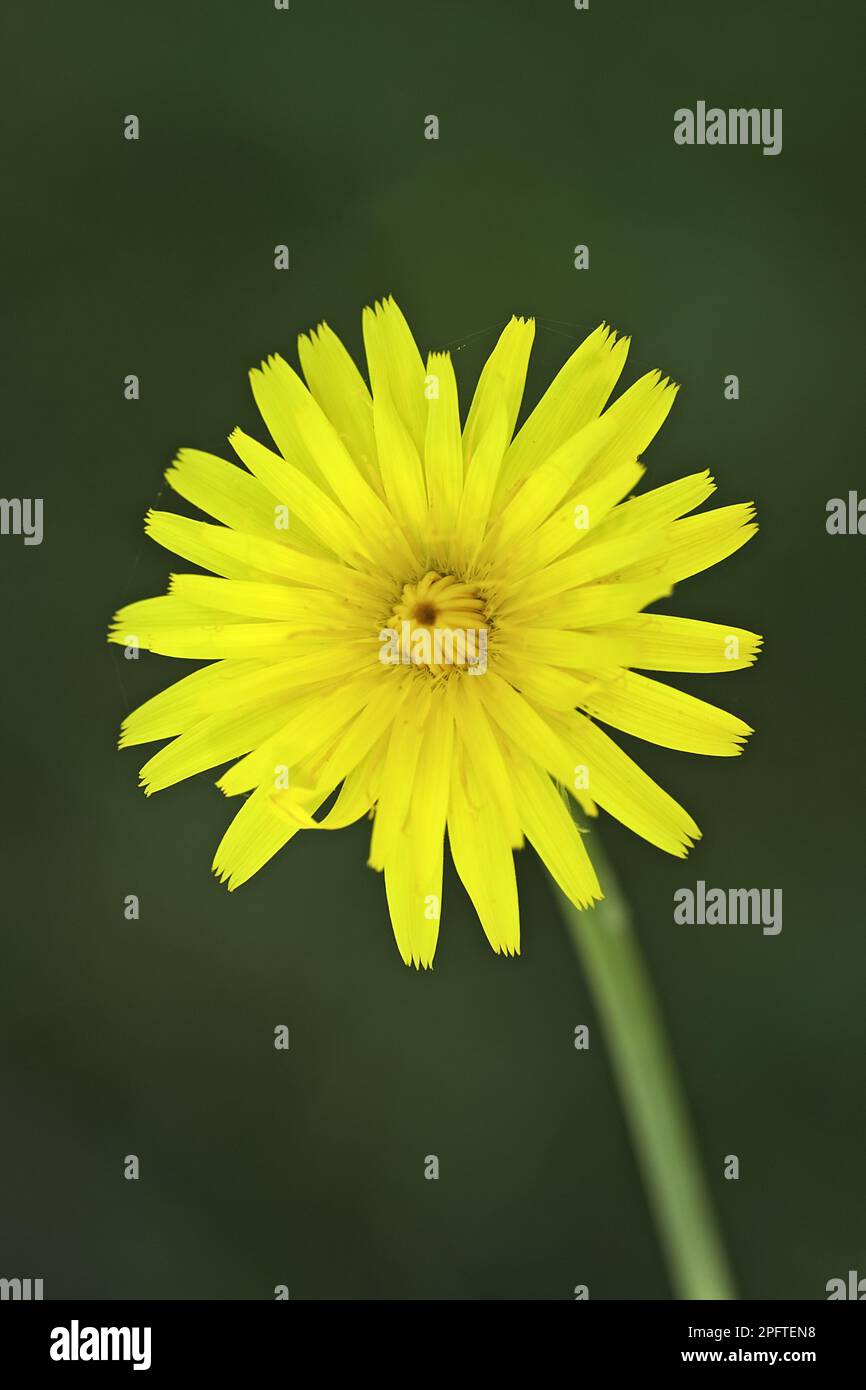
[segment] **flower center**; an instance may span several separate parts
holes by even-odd
[[[405,585],[390,620],[391,629],[397,641],[402,663],[425,667],[437,674],[445,674],[456,668],[468,668],[479,674],[486,670],[487,642],[488,632],[485,601],[476,588],[453,576],[430,571],[420,580]]]

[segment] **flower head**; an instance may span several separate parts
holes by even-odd
[[[591,817],[601,807],[659,848],[682,857],[700,833],[692,818],[621,750],[602,724],[667,747],[708,755],[736,755],[751,730],[741,720],[644,672],[724,672],[753,664],[761,639],[739,628],[644,612],[679,582],[729,556],[756,531],[751,503],[693,514],[715,489],[706,471],[633,496],[644,469],[639,459],[669,413],[677,388],[653,371],[606,406],[624,367],[629,342],[602,325],[577,348],[515,436],[534,328],[532,320],[512,318],[485,365],[462,425],[454,370],[448,353],[432,353],[424,363],[400,309],[390,298],[363,313],[369,386],[326,324],[298,341],[303,379],[278,355],[250,374],[253,394],[276,449],[236,429],[229,440],[241,466],[196,450],[182,449],[166,475],[174,490],[213,520],[151,510],[145,526],[151,538],[207,573],[174,574],[167,595],[132,603],[115,616],[109,640],[166,655],[210,662],[136,709],[123,723],[121,746],[171,739],[141,769],[147,794],[231,762],[216,784],[227,796],[244,798],[216,852],[213,869],[231,890],[245,882],[300,831],[332,830],[371,816],[370,866],[382,871],[397,945],[406,963],[431,964],[439,930],[444,840],[495,952],[519,950],[519,918],[513,852],[529,840],[569,899],[582,908],[601,897],[598,881],[564,791]]]

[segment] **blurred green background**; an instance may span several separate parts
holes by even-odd
[[[17,6],[4,16],[6,389],[3,494],[45,497],[44,545],[0,539],[5,664],[0,1275],[44,1277],[46,1297],[270,1298],[280,1282],[297,1298],[565,1298],[585,1282],[592,1298],[671,1296],[591,1002],[538,862],[522,854],[523,957],[494,957],[452,872],[434,971],[406,971],[391,939],[381,879],[365,867],[368,828],[301,838],[237,895],[218,887],[208,866],[231,809],[206,776],[145,801],[136,781],[146,750],[115,751],[116,728],[126,711],[188,668],[158,656],[128,664],[103,638],[119,604],[162,591],[173,560],[142,537],[142,520],[179,445],[222,451],[234,424],[262,436],[245,372],[324,317],[357,353],[362,305],[393,291],[425,348],[452,346],[465,404],[482,361],[511,312],[538,315],[530,403],[582,336],[604,318],[635,339],[623,384],[656,365],[683,384],[674,412],[649,452],[647,486],[710,467],[722,504],[754,497],[763,529],[741,554],[678,589],[675,610],[764,631],[767,650],[754,671],[679,682],[743,716],[758,730],[742,759],[703,760],[621,740],[696,816],[705,838],[683,865],[603,817],[598,830],[628,894],[676,1051],[726,1241],[743,1296],[823,1298],[827,1279],[866,1267],[862,842],[864,537],[827,537],[825,502],[865,483],[862,459],[862,6],[803,3],[570,3],[389,3],[152,0],[146,5]],[[696,882],[784,889],[784,929],[674,927],[672,892]],[[697,103],[784,108],[784,149],[675,147],[673,110]],[[123,1181],[125,1154],[140,1155],[141,1181]],[[141,401],[122,399],[128,372],[141,376]],[[291,1028],[290,1053],[273,1051],[276,1024]],[[275,244],[290,246],[291,271],[273,270]],[[573,1029],[591,1025],[590,1052],[573,1050]],[[141,896],[141,921],[123,919],[127,893]],[[575,244],[590,245],[590,270],[573,269]],[[740,376],[741,400],[724,400],[723,377]],[[740,1181],[721,1176],[728,1153],[740,1155]],[[142,122],[137,144],[121,136],[128,113]],[[428,1153],[441,1159],[440,1182],[422,1177]],[[422,138],[428,113],[442,122],[438,143]]]

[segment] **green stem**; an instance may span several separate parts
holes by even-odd
[[[629,907],[600,849],[598,834],[593,836],[592,857],[606,897],[591,911],[578,911],[553,884],[569,933],[585,971],[606,1033],[614,1071],[645,1186],[678,1298],[688,1299],[728,1299],[736,1296],[677,1078],[676,1069],[633,927]]]

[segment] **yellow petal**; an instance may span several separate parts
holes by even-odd
[[[311,394],[335,428],[368,482],[377,490],[381,491],[373,424],[373,403],[366,384],[342,342],[326,323],[322,323],[308,335],[300,335],[298,342],[299,359]]]
[[[321,779],[325,785],[334,785],[347,775],[368,753],[370,749],[391,726],[406,699],[410,697],[414,684],[411,673],[397,668],[388,673],[379,673],[379,678],[373,686],[370,702],[348,729],[334,744],[321,771]]]
[[[299,519],[330,554],[361,568],[370,568],[371,549],[366,543],[358,525],[326,491],[292,464],[238,428],[230,436],[230,443],[249,470],[271,494],[276,503],[287,509],[296,526]]]
[[[391,511],[406,529],[415,549],[422,553],[426,547],[428,503],[422,462],[411,435],[398,414],[388,390],[387,382],[383,381],[376,392],[374,407],[375,432],[384,491]]]
[[[640,458],[666,420],[680,388],[656,371],[651,371],[643,376],[623,393],[603,414],[599,423],[602,428],[598,448],[580,481],[583,486],[590,485],[612,468]]]
[[[644,614],[615,624],[605,630],[612,636],[619,635],[640,644],[640,658],[632,663],[644,670],[691,672],[718,672],[744,669],[754,664],[763,640],[758,634],[737,627],[666,615]]]
[[[564,365],[522,427],[506,454],[498,487],[498,497],[505,496],[511,488],[568,439],[601,413],[620,376],[627,355],[629,339],[618,339],[607,326],[603,324],[586,338]]]
[[[619,623],[640,613],[641,609],[670,594],[670,587],[655,579],[640,582],[592,583],[557,596],[554,603],[537,605],[531,616],[524,615],[523,620],[539,627],[592,628],[614,623]]]
[[[734,715],[667,685],[628,670],[612,680],[595,682],[587,691],[582,703],[586,712],[612,726],[662,746],[710,756],[735,756],[741,752],[743,743],[753,730]]]
[[[441,564],[450,561],[459,512],[463,485],[463,457],[456,381],[450,355],[446,353],[431,353],[428,359],[428,380],[433,380],[435,393],[429,401],[424,453],[429,511],[427,542],[430,555]]]
[[[214,687],[232,688],[236,678],[261,668],[261,663],[253,660],[218,661],[194,671],[149,699],[129,714],[123,722],[119,744],[121,748],[170,737],[184,732],[202,719],[208,711],[205,701],[208,690]]]
[[[423,966],[430,966],[435,951],[441,913],[443,845],[452,771],[453,725],[453,682],[448,681],[433,692],[416,767],[408,815],[403,825],[390,842],[384,861],[385,884],[394,933],[405,962]]]
[[[254,579],[263,575],[275,576],[304,585],[320,588],[339,594],[364,594],[380,604],[391,591],[391,586],[386,579],[366,575],[351,568],[303,554],[289,546],[267,541],[259,537],[193,520],[176,514],[152,510],[146,516],[145,531],[154,541],[189,561],[224,577],[238,579]]]
[[[675,521],[667,528],[664,540],[660,539],[653,554],[639,558],[622,572],[631,580],[655,573],[672,585],[709,568],[726,558],[747,543],[758,530],[754,517],[754,504],[746,503],[719,508]]]
[[[599,805],[637,834],[664,850],[682,858],[700,835],[697,825],[683,808],[618,747],[606,733],[581,714],[575,713],[562,717],[560,726],[574,758],[574,785],[580,784]]]
[[[299,628],[325,628],[337,636],[347,628],[355,628],[368,633],[375,627],[377,614],[366,604],[351,604],[350,598],[340,598],[317,589],[265,582],[230,580],[203,575],[175,574],[170,577],[170,593],[194,604],[239,616],[297,623]]]
[[[234,529],[263,537],[272,542],[280,542],[285,535],[275,527],[274,497],[259,480],[235,465],[217,456],[194,449],[182,449],[165,474],[167,481],[178,494],[220,522]]]
[[[539,707],[540,712],[573,710],[583,698],[586,692],[586,681],[574,674],[540,663],[530,664],[525,661],[502,655],[496,657],[496,671],[512,687],[526,697],[531,704]]]
[[[658,372],[651,372],[634,384],[602,415],[567,439],[531,473],[512,497],[490,539],[490,545],[508,547],[525,538],[543,522],[575,486],[583,493],[611,472],[625,468],[622,491],[614,491],[603,510],[608,510],[638,480],[643,470],[634,471],[635,462],[664,422],[674,400],[677,388],[666,382]],[[574,528],[574,508],[565,510],[566,524]],[[588,500],[575,495],[574,502]],[[538,563],[545,563],[543,551]],[[572,533],[572,543],[580,538]],[[596,505],[601,506],[602,492]]]
[[[599,670],[639,664],[642,653],[640,638],[610,631],[577,632],[552,628],[535,628],[502,621],[497,631],[497,637],[504,645],[511,646],[525,663],[544,663],[554,666],[587,670]]]
[[[637,462],[629,462],[612,469],[586,487],[579,485],[567,502],[557,509],[543,525],[514,548],[503,561],[513,582],[536,572],[585,541],[595,528],[601,525],[612,510],[639,482],[645,470]]]
[[[488,941],[496,953],[518,954],[520,947],[519,906],[513,856],[508,833],[497,808],[488,804],[475,773],[463,757],[458,760],[452,780],[448,817],[448,837],[455,868],[470,897]]]
[[[240,709],[229,714],[210,715],[155,754],[141,769],[141,784],[148,795],[177,783],[200,772],[220,765],[247,752],[272,733],[286,719],[282,703],[274,701],[269,705]]]
[[[250,373],[256,396],[266,422],[286,461],[301,473],[308,473],[312,483],[320,480],[363,534],[369,550],[392,577],[416,561],[402,532],[384,503],[367,481],[343,444],[337,432],[291,367],[280,356],[272,356],[258,373]],[[262,381],[267,388],[262,396]]]
[[[602,897],[600,886],[580,833],[562,796],[546,773],[528,760],[518,755],[514,759],[513,770],[519,806],[526,836],[563,892],[579,908],[585,908]]]
[[[468,468],[477,449],[493,428],[499,429],[497,416],[502,413],[505,436],[503,450],[513,433],[524,391],[527,368],[535,331],[535,320],[512,317],[502,333],[493,351],[482,368],[463,432],[463,452]]]
[[[462,746],[462,764],[472,769],[472,779],[479,788],[480,804],[495,814],[502,835],[509,846],[520,849],[523,843],[522,829],[506,760],[499,742],[486,714],[479,686],[484,677],[468,677],[449,683],[455,686],[455,716]]]
[[[554,774],[559,780],[570,781],[572,761],[567,748],[560,736],[534,706],[493,671],[489,670],[480,680],[482,685],[481,694],[485,710],[502,732],[514,751],[521,750],[535,762]]]
[[[381,386],[386,386],[399,414],[411,437],[419,454],[423,454],[426,426],[427,404],[424,393],[425,372],[422,358],[404,316],[393,299],[390,297],[363,312],[362,325],[369,374],[374,398]]]
[[[357,821],[374,807],[378,791],[379,772],[387,751],[388,733],[382,733],[371,745],[358,762],[350,770],[344,780],[333,806],[321,820],[315,823],[315,828],[327,830],[341,829]],[[346,739],[356,728],[360,721],[356,721]]]
[[[401,707],[393,723],[383,770],[368,862],[372,868],[383,869],[395,846],[408,816],[414,781],[424,735],[424,728],[432,697],[431,682],[422,676],[415,681],[415,687]]]
[[[237,625],[240,621],[236,614],[219,613],[173,594],[136,601],[125,606],[114,615],[108,636],[109,642],[119,645],[136,645],[143,650],[152,649],[153,633],[182,633],[202,624],[221,629]]]
[[[715,491],[715,484],[709,472],[704,470],[648,491],[622,503],[597,526],[593,527],[584,544],[589,545],[610,540],[642,530],[646,532],[667,528],[670,523],[701,505]]]
[[[220,881],[226,882],[231,892],[249,879],[287,843],[301,827],[301,823],[279,813],[267,789],[252,793],[241,806],[218,846],[213,863],[213,868]],[[317,807],[313,797],[307,797],[305,804],[308,811]]]
[[[426,968],[431,967],[437,942],[441,910],[443,845],[442,836],[432,849],[431,862],[422,870],[418,857],[418,831],[410,826],[398,832],[389,847],[384,864],[385,885],[390,918],[397,945],[405,964]]]
[[[438,871],[441,881],[441,850],[444,838],[453,756],[455,717],[459,717],[455,700],[456,684],[467,684],[448,680],[434,689],[418,759],[409,816],[409,825],[413,840],[417,874],[423,883]]]
[[[499,610],[504,617],[528,611],[539,604],[577,587],[627,570],[633,581],[642,576],[634,572],[640,559],[658,554],[662,539],[655,533],[626,536],[593,546],[581,544],[574,553],[554,562],[528,578],[502,578],[500,584],[504,597]],[[659,584],[667,582],[659,577]]]
[[[286,780],[294,782],[298,766],[313,761],[316,755],[327,756],[334,742],[346,727],[367,705],[378,683],[375,679],[359,677],[345,684],[293,701],[289,710],[283,700],[281,721],[269,730],[269,735],[241,762],[227,772],[217,784],[226,795],[234,795],[261,785],[269,786],[275,792],[281,791]],[[316,782],[330,789],[340,778],[335,776],[328,779],[318,775]]]
[[[467,463],[457,522],[453,553],[454,563],[458,569],[471,570],[475,565],[483,544],[495,488],[508,436],[508,424],[505,408],[501,401],[484,411],[484,418],[489,417],[489,425],[482,435],[480,419],[476,433],[477,442]]]
[[[109,636],[109,641],[128,646],[130,637],[134,635],[140,648],[158,654],[188,659],[253,658],[275,662],[285,660],[293,648],[300,653],[302,637],[295,623],[277,622],[247,623],[232,615],[215,615],[212,610],[199,609],[184,603],[181,617],[169,612],[164,623],[144,615],[149,606],[158,604],[161,600],[153,599],[130,605],[118,615],[118,624]],[[328,646],[315,654],[323,679],[337,670],[343,653]],[[370,663],[370,657],[356,650],[354,665],[359,668]]]

